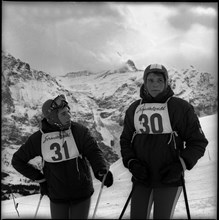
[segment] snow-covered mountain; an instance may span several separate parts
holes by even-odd
[[[7,198],[7,194],[10,189],[9,184],[13,190],[21,194],[25,194],[24,189],[32,189],[34,184],[16,172],[11,165],[11,159],[12,155],[28,137],[31,134],[38,129],[42,118],[41,109],[43,102],[50,98],[54,98],[59,94],[63,93],[67,96],[71,110],[73,120],[80,122],[89,128],[101,147],[107,160],[112,164],[120,158],[119,138],[122,131],[123,120],[126,109],[134,100],[139,99],[139,91],[142,81],[143,71],[136,68],[134,62],[129,60],[117,68],[96,73],[85,71],[67,73],[63,76],[53,77],[49,74],[42,71],[32,69],[29,64],[22,61],[2,51],[2,184],[3,188],[2,199]],[[199,72],[192,65],[189,69],[181,70],[170,69],[170,82],[177,96],[184,98],[193,104],[199,116],[214,114],[217,110],[217,83],[211,74],[204,72]],[[40,166],[40,157],[33,162],[36,166]],[[16,187],[23,183],[26,187]]]
[[[111,70],[104,71],[104,73],[102,74],[107,75],[117,73],[123,73],[131,71],[138,71],[138,70],[135,65],[133,61],[132,60],[128,60],[128,61],[121,64],[115,67],[110,69]],[[92,72],[85,70],[82,71],[70,72],[64,75],[64,77],[68,77],[72,78],[84,76],[87,76],[95,74],[101,74],[97,72],[95,73],[96,72]]]
[[[169,70],[170,80],[171,87],[173,88],[175,95],[185,99],[193,105],[198,115],[201,116],[212,114],[212,113],[217,111],[217,83],[215,78],[210,74],[206,72],[200,72],[198,71],[191,65],[189,69],[182,69],[180,72],[174,69]]]

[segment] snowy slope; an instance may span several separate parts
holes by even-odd
[[[216,217],[217,203],[216,205],[217,197],[217,181],[216,173],[217,163],[217,115],[213,115],[200,118],[201,125],[206,136],[209,141],[209,143],[204,156],[199,161],[197,165],[190,171],[186,171],[185,178],[186,176],[186,185],[191,214],[191,218],[202,219],[215,219]],[[96,218],[101,219],[118,219],[130,191],[131,187],[130,179],[131,177],[130,173],[124,167],[120,159],[113,164],[112,164],[110,169],[114,175],[114,183],[112,187],[108,188],[104,187],[96,215]],[[24,197],[16,198],[16,202],[18,203],[18,210],[21,218],[33,218],[39,199],[39,194]],[[2,201],[2,218],[8,219],[9,218],[18,218],[17,214],[14,208],[13,200]],[[49,200],[47,196],[43,197],[39,210],[37,218],[50,218],[49,204]],[[182,194],[176,207],[174,218],[178,219],[181,218],[187,218],[183,194]],[[92,198],[92,202],[90,212],[90,218],[92,217],[97,198],[100,188],[100,182],[94,180],[95,192]],[[128,219],[129,217],[129,205],[123,218]]]

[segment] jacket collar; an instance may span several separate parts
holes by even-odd
[[[41,122],[41,128],[44,132],[49,133],[47,132],[61,131],[61,130],[58,126],[54,125],[52,125],[49,123],[48,122],[44,117],[43,120]],[[65,130],[67,130],[66,128]]]

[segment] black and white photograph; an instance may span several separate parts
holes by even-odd
[[[217,219],[217,175],[218,83],[218,2],[85,2],[63,1],[2,1],[2,70],[1,177],[1,219]]]

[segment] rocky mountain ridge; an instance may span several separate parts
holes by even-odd
[[[86,76],[95,75],[93,74],[105,75],[103,76],[116,73],[122,73],[130,71],[138,71],[138,70],[135,65],[133,61],[131,60],[129,60],[125,62],[113,69],[108,70],[99,72],[92,72],[87,70],[72,72],[70,72],[64,75],[63,77],[72,78]]]

